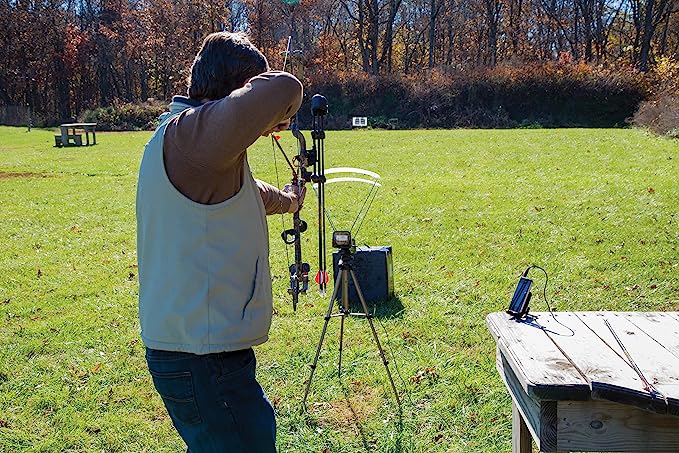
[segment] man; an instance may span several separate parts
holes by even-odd
[[[154,383],[175,426],[191,452],[275,452],[275,418],[273,409],[255,378],[255,357],[251,347],[267,341],[272,313],[272,297],[268,255],[268,232],[265,214],[297,211],[305,195],[280,190],[252,178],[245,151],[259,136],[285,129],[302,102],[302,85],[293,75],[269,70],[267,60],[243,35],[223,32],[207,36],[192,65],[187,97],[174,96],[169,112],[162,116],[160,125],[146,146],[140,168],[136,204],[139,277],[139,308],[142,339],[146,347],[147,363]]]

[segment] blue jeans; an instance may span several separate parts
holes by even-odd
[[[162,399],[176,429],[188,446],[188,451],[192,453],[214,452],[255,453],[275,452],[276,421],[273,408],[255,377],[256,360],[252,349],[203,355],[150,349],[146,349],[146,359],[155,387]]]

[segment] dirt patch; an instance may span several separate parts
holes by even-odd
[[[4,172],[0,171],[0,180],[4,179],[23,178],[46,178],[52,176],[44,173],[26,172]]]
[[[350,425],[363,422],[376,412],[380,403],[379,398],[381,393],[376,389],[359,384],[352,383],[352,394],[347,398],[326,403],[326,411],[322,419],[328,425],[335,426]]]

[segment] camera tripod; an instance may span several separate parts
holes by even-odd
[[[338,368],[338,379],[341,375],[344,325],[345,318],[349,316],[362,317],[367,319],[371,329],[374,340],[376,344],[399,408],[401,404],[397,390],[388,365],[388,361],[380,342],[372,319],[373,315],[369,311],[357,279],[352,267],[352,262],[354,257],[355,245],[340,246],[339,272],[336,278],[331,299],[324,320],[325,320],[313,363],[311,367],[311,373],[308,379],[302,405],[306,410],[306,402],[319,358],[329,321],[332,317],[340,317],[339,353]],[[363,309],[363,313],[352,313],[349,307],[349,280],[350,276],[353,282]],[[338,291],[340,291],[340,306],[337,313],[332,313]]]

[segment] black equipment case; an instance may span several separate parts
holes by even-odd
[[[392,246],[369,247],[358,246],[352,260],[352,268],[367,304],[387,300],[394,296],[392,253]],[[353,310],[363,312],[353,281],[349,274],[349,300]],[[338,264],[341,254],[336,250],[333,254],[333,271],[334,281],[337,281],[337,276],[339,271]],[[339,300],[341,291],[338,291],[337,299]]]

